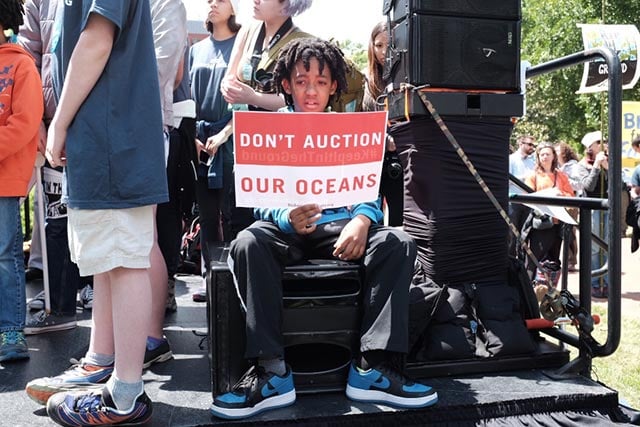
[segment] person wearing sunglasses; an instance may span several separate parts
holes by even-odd
[[[521,135],[517,140],[518,148],[509,157],[509,174],[523,181],[529,175],[534,172],[536,164],[535,155],[536,141],[535,137],[528,135]],[[518,203],[509,203],[509,216],[511,221],[520,232],[529,212],[527,207]],[[510,235],[509,244],[509,255],[516,256],[518,250],[515,237]],[[510,184],[510,193],[517,192],[514,184]]]

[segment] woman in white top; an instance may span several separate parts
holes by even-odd
[[[312,35],[300,31],[293,23],[292,18],[308,9],[312,5],[312,0],[254,0],[253,17],[260,22],[242,28],[236,41],[227,73],[221,85],[221,92],[228,103],[238,106],[247,105],[250,110],[260,110],[275,111],[285,106],[284,98],[276,93],[272,83],[272,69],[278,54],[292,33],[299,37],[308,37]]]

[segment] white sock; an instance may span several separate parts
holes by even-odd
[[[131,412],[132,409],[136,400],[144,391],[144,385],[142,380],[132,383],[128,383],[117,379],[115,375],[112,375],[108,381],[106,386],[116,406],[117,411]]]

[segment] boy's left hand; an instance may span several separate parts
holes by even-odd
[[[360,259],[363,255],[366,247],[368,232],[371,222],[369,218],[363,215],[358,215],[346,224],[334,245],[333,257],[334,256],[341,260],[346,261]]]

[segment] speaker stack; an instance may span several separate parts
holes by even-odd
[[[297,393],[344,390],[351,361],[359,351],[363,293],[361,279],[363,273],[359,264],[333,260],[309,260],[303,264],[288,266],[283,273],[283,308],[282,329],[285,361],[291,366]],[[207,278],[207,313],[212,392],[214,396],[228,392],[250,366],[245,359],[246,323],[235,286],[232,274],[227,263],[229,247],[217,247],[210,251],[210,272]]]
[[[385,82],[397,92],[403,87],[412,86],[443,95],[434,97],[433,105],[444,114],[471,116],[521,116],[523,107],[521,88],[520,53],[521,13],[520,0],[385,0],[383,10],[390,23],[390,44],[384,71]],[[390,117],[428,114],[417,96],[407,99],[400,100],[395,96],[389,96]],[[445,95],[456,92],[457,96]]]

